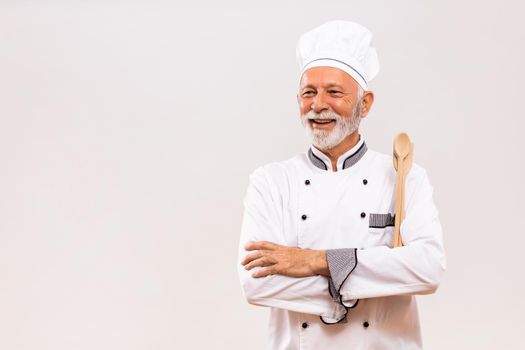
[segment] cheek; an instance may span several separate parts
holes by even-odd
[[[331,106],[334,111],[340,115],[347,116],[351,114],[352,112],[352,104],[347,102],[343,100],[338,100],[332,102]]]
[[[309,112],[310,110],[311,103],[307,102],[309,101],[303,100],[301,99],[299,102],[299,108],[302,115],[303,115]]]

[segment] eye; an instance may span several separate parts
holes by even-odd
[[[304,97],[311,97],[315,95],[315,92],[312,90],[306,90],[308,91],[304,91],[301,96]]]
[[[333,89],[328,91],[330,95],[332,95],[338,97],[343,95],[344,94],[343,92],[338,90],[333,90]]]

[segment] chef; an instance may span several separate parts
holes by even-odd
[[[432,293],[438,288],[446,263],[438,212],[432,197],[433,189],[424,168],[414,163],[407,177],[405,191],[405,218],[401,225],[402,247],[392,248],[395,214],[395,188],[396,174],[391,156],[376,152],[369,148],[359,130],[360,120],[368,115],[374,101],[374,94],[367,86],[380,70],[376,50],[371,45],[372,33],[357,23],[342,21],[330,21],[302,35],[297,44],[297,54],[301,70],[298,99],[302,123],[311,141],[311,147],[305,152],[290,159],[261,166],[252,173],[244,201],[244,210],[239,249],[239,275],[244,295],[249,303],[270,308],[270,344],[273,349],[421,349],[422,343],[415,295]]]

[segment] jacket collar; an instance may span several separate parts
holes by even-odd
[[[337,163],[337,171],[349,168],[358,162],[364,155],[368,149],[365,142],[359,134],[359,140],[357,144],[338,158]],[[308,157],[313,165],[323,170],[332,171],[332,167],[330,159],[322,152],[314,146],[312,145],[308,151]]]

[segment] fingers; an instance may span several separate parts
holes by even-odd
[[[253,278],[260,278],[275,274],[276,274],[276,265],[271,265],[271,266],[257,270],[252,275]]]
[[[265,241],[253,241],[255,242],[250,242],[245,246],[245,250],[249,251],[256,250],[275,250],[279,245],[276,244],[271,242]]]
[[[259,251],[254,252],[256,253],[252,253],[246,256],[241,263],[243,265],[245,265],[249,263],[254,260],[261,258],[263,256],[263,252]]]
[[[270,266],[276,263],[275,260],[274,260],[269,257],[261,257],[261,258],[254,260],[244,266],[246,270],[250,270],[255,267],[263,267]]]
[[[287,247],[267,241],[252,241],[245,245],[245,251],[257,251],[250,254],[245,257],[241,264],[244,265],[246,270],[250,270],[256,267],[260,268],[252,273],[252,277],[259,278],[275,274],[279,274],[279,262],[282,257],[282,253]]]

